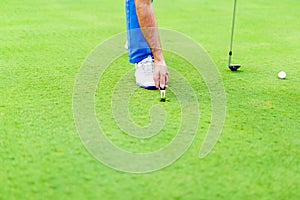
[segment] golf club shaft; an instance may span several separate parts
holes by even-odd
[[[237,0],[234,0],[234,8],[233,12],[232,25],[231,40],[230,45],[229,60],[228,66],[230,66],[231,62],[232,50],[233,46],[234,30],[235,22],[236,8]]]

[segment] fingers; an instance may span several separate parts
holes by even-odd
[[[160,76],[160,88],[164,89],[165,88],[166,74],[161,73]]]
[[[168,76],[167,67],[165,66],[160,66],[162,67],[157,66],[154,73],[154,80],[156,88],[167,88],[168,86],[168,82],[169,78]]]
[[[158,88],[160,87],[160,76],[159,71],[155,70],[154,73],[154,77],[155,87]]]
[[[167,71],[165,78],[165,86],[167,89],[168,85],[169,77],[169,73]]]
[[[161,73],[160,75],[160,79],[159,84],[160,82],[160,88],[167,88],[168,86],[168,72],[166,73]]]

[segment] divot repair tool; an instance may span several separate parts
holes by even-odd
[[[160,87],[160,92],[161,100],[159,101],[164,102],[166,101],[166,88],[165,87],[163,88]]]

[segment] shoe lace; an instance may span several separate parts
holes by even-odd
[[[143,70],[144,74],[144,75],[148,76],[153,75],[153,59],[149,57],[138,64],[142,65],[141,66]]]
[[[153,69],[151,61],[150,63],[146,63],[145,65],[142,65],[143,69],[143,71],[146,76],[153,75]]]

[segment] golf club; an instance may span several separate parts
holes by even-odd
[[[239,67],[240,69],[240,64],[232,64],[231,61],[232,56],[233,52],[232,54],[233,42],[234,30],[235,22],[236,8],[236,4],[237,0],[234,0],[234,7],[233,14],[232,25],[231,40],[230,44],[229,59],[228,66],[231,71],[236,71]]]

